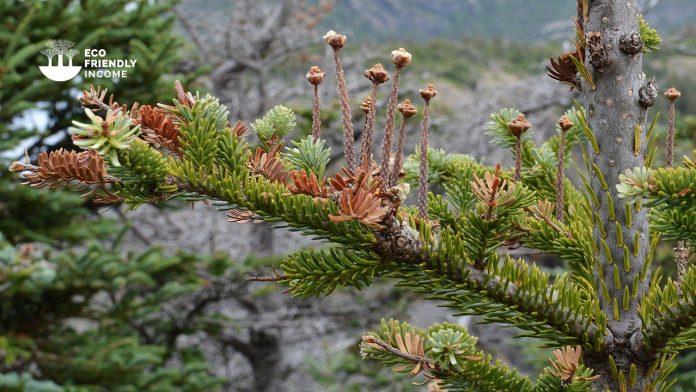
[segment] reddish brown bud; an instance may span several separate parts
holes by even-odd
[[[520,113],[516,118],[507,124],[510,131],[514,136],[519,137],[524,133],[531,128],[532,124],[528,121],[523,113]]]
[[[391,52],[391,58],[393,63],[395,64],[397,68],[402,68],[406,66],[410,63],[412,59],[412,55],[403,48],[400,48]]]
[[[559,125],[563,131],[567,131],[568,130],[574,126],[574,124],[570,118],[566,115],[564,115],[560,118],[559,123]]]
[[[427,102],[428,102],[434,97],[437,95],[437,92],[434,85],[432,84],[428,84],[427,88],[421,89],[420,88],[419,93],[423,99]]]
[[[347,40],[347,37],[332,30],[330,30],[323,37],[326,42],[330,46],[334,48],[342,48]]]
[[[398,105],[398,109],[402,114],[405,118],[409,118],[417,114],[417,110],[415,106],[411,104],[411,103],[410,99],[405,99],[403,102]]]
[[[672,87],[667,90],[664,93],[667,98],[672,102],[676,101],[681,95],[680,91],[673,87]]]
[[[371,97],[368,95],[362,99],[360,106],[360,108],[365,114],[369,113],[371,107],[372,101]]]
[[[378,85],[383,83],[389,80],[389,76],[387,72],[379,62],[364,72],[364,76],[373,83]]]
[[[28,166],[20,162],[16,161],[10,165],[9,170],[12,172],[21,172],[27,170],[27,168]]]
[[[306,75],[308,81],[313,85],[319,85],[322,81],[325,75],[325,73],[317,66],[312,66]]]

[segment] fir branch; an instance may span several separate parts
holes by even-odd
[[[370,284],[374,278],[384,274],[394,267],[384,263],[375,255],[368,252],[362,252],[340,247],[334,247],[329,249],[317,250],[303,250],[287,257],[281,264],[284,279],[289,285],[289,292],[294,296],[305,298],[315,296],[324,296],[328,295],[338,288],[349,286],[359,289],[363,288]]]
[[[678,295],[677,282],[669,279],[663,287],[656,280],[650,287],[650,291],[642,298],[639,308],[639,315],[643,323],[643,334],[642,347],[648,352],[659,350],[675,353],[685,349],[696,349],[696,296],[696,266],[691,265],[682,277],[681,286],[682,296]]]
[[[663,239],[670,241],[682,241],[691,247],[696,246],[696,206],[687,209],[658,206],[652,208],[650,212],[650,225],[651,231],[655,231],[661,233]]]
[[[428,269],[413,267],[404,268],[390,275],[403,280],[402,285],[411,287],[418,292],[422,292],[430,299],[443,301],[447,307],[455,308],[460,315],[473,314],[482,316],[485,321],[514,325],[532,336],[562,345],[569,344],[600,345],[608,339],[605,322],[607,318],[602,318],[596,300],[586,299],[567,276],[548,286],[548,275],[542,273],[535,267],[527,267],[523,261],[515,262],[508,258],[500,265],[489,264],[489,269],[483,270],[463,267],[460,261],[459,267],[436,264],[437,257],[432,255],[421,259]]]
[[[664,205],[681,210],[685,210],[696,205],[696,168],[680,167],[678,168],[663,168],[655,169],[637,168],[632,170],[628,169],[619,176],[621,182],[616,186],[620,197],[628,199],[632,201],[647,200],[646,206],[653,206]]]
[[[657,31],[649,25],[642,15],[639,15],[639,24],[640,34],[641,40],[643,44],[643,53],[650,53],[658,50],[662,40]]]
[[[10,171],[22,173],[27,185],[37,188],[45,188],[52,189],[74,185],[83,184],[82,189],[86,185],[98,184],[103,185],[120,181],[118,178],[107,174],[105,162],[102,157],[93,151],[77,152],[61,149],[51,152],[41,152],[38,157],[38,166],[16,162],[10,166]]]
[[[513,392],[531,390],[532,384],[529,379],[503,364],[498,360],[493,363],[491,355],[476,348],[476,337],[470,335],[464,326],[447,323],[435,324],[425,330],[394,320],[382,320],[380,328],[363,337],[361,345],[361,352],[364,357],[377,360],[385,364],[394,366],[393,370],[400,373],[408,373],[413,377],[421,373],[428,379],[438,380],[438,384],[453,391],[462,391],[469,390],[498,392],[503,391]]]

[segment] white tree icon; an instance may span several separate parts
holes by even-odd
[[[63,67],[63,56],[67,50],[74,46],[74,42],[67,40],[59,39],[57,40],[50,40],[47,46],[52,49],[56,50],[58,57],[58,67]],[[72,55],[68,57],[74,56],[75,54]]]
[[[50,48],[48,49],[42,50],[41,53],[42,54],[48,58],[48,66],[51,67],[52,65],[52,60],[54,56],[58,54],[58,51],[52,48]]]
[[[79,54],[79,50],[73,49],[69,49],[64,52],[64,53],[68,58],[68,62],[69,62],[68,66],[72,67],[72,60],[75,55]]]
[[[48,58],[48,66],[38,66],[43,75],[54,81],[66,81],[72,79],[79,73],[82,68],[81,66],[73,66],[73,58],[81,52],[76,49],[71,48],[76,44],[69,40],[60,39],[50,40],[46,43],[47,49],[41,51],[41,53]],[[57,64],[53,64],[53,57],[58,56]],[[67,64],[62,63],[65,55],[68,59]]]

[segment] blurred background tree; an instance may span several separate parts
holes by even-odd
[[[177,326],[175,318],[154,317],[162,308],[179,306],[181,314],[188,314],[180,302],[215,282],[201,274],[217,271],[217,279],[226,275],[230,260],[222,257],[205,259],[189,255],[169,256],[155,250],[136,255],[120,255],[111,246],[127,228],[111,219],[101,219],[84,200],[65,192],[47,193],[18,186],[7,174],[6,166],[9,160],[24,155],[35,156],[40,151],[70,145],[66,129],[83,111],[76,99],[77,93],[92,82],[79,77],[61,84],[44,78],[37,69],[46,59],[37,55],[50,39],[67,38],[76,39],[79,48],[106,48],[110,55],[136,59],[141,67],[128,78],[99,81],[102,85],[131,97],[156,101],[171,87],[170,78],[191,79],[195,73],[174,74],[180,55],[175,49],[183,40],[172,32],[174,20],[165,14],[174,2],[90,1],[0,2],[0,56],[3,60],[0,69],[0,185],[0,282],[2,369],[0,389],[15,391],[51,391],[95,389],[122,390],[210,390],[222,384],[222,379],[212,376],[200,350],[193,348],[178,349],[175,345],[178,336],[189,331],[188,326]],[[192,313],[190,323],[199,323],[198,313]]]

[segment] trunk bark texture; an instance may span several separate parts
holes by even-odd
[[[645,123],[650,100],[657,92],[642,70],[642,52],[627,50],[621,41],[639,32],[638,12],[635,0],[588,0],[588,13],[584,25],[586,38],[586,65],[597,87],[593,89],[583,80],[583,91],[588,124],[594,133],[599,146],[599,154],[588,146],[590,164],[591,186],[599,203],[593,205],[595,219],[594,226],[594,238],[596,243],[594,276],[601,306],[608,317],[609,343],[601,352],[586,351],[585,362],[602,378],[596,383],[598,391],[643,391],[649,388],[651,377],[647,369],[654,358],[640,350],[641,332],[641,321],[637,314],[637,306],[642,294],[647,291],[650,280],[650,272],[641,274],[649,252],[648,214],[646,209],[624,203],[617,194],[618,175],[627,169],[643,166],[646,152]],[[620,374],[616,377],[612,374],[610,362],[611,355]],[[635,366],[637,377],[629,382],[631,366]]]

